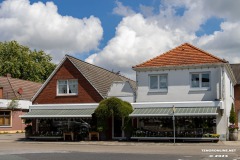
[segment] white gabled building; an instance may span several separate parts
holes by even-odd
[[[187,43],[186,43],[155,58],[133,67],[136,72],[137,91],[136,92],[136,104],[133,105],[135,109],[131,116],[137,118],[137,127],[149,132],[152,134],[161,134],[154,137],[159,136],[172,137],[172,125],[173,107],[175,111],[176,121],[176,137],[201,137],[210,134],[220,134],[220,140],[227,140],[228,128],[229,123],[228,120],[231,107],[234,102],[234,92],[233,87],[236,82],[230,66],[228,62],[212,55],[198,48]],[[161,135],[162,131],[169,135]]]

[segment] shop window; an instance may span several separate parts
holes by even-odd
[[[210,73],[206,72],[208,73],[191,73],[191,88],[196,89],[201,88],[206,89],[210,88]]]
[[[210,134],[216,134],[216,117],[209,117],[205,116],[207,117],[175,117],[175,131],[176,137],[204,137]],[[172,117],[154,117],[152,118],[140,118],[138,124],[138,126],[133,133],[133,137],[173,137],[174,133],[173,132],[173,122]]]
[[[0,126],[10,126],[11,124],[11,111],[0,111]]]
[[[60,95],[77,95],[78,93],[78,80],[58,80],[57,94]]]
[[[168,79],[167,74],[161,74],[159,75],[150,75],[149,78],[149,89],[152,91],[167,91],[168,85]]]

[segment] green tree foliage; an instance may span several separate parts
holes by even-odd
[[[98,118],[103,118],[105,119],[110,117],[113,116],[120,118],[123,117],[127,117],[133,110],[131,104],[127,102],[115,97],[110,97],[112,98],[105,99],[100,102],[98,108],[96,108],[95,113]]]
[[[98,107],[96,108],[95,112],[94,112],[97,118],[98,123],[98,127],[102,127],[102,128],[106,129],[107,126],[106,123],[108,119],[109,118],[113,116],[117,118],[123,118],[128,119],[130,113],[132,113],[133,109],[131,104],[127,102],[115,97],[110,97],[112,98],[105,99],[100,102]]]
[[[51,56],[42,51],[30,50],[29,47],[23,46],[18,43],[15,41],[12,41],[8,42],[0,42],[0,76],[4,76],[8,73],[10,73],[13,78],[17,78],[27,80],[38,82],[42,82],[46,80],[56,66],[55,64],[51,63],[52,58],[51,57]]]
[[[230,111],[230,113],[229,122],[233,124],[235,124],[236,120],[236,116],[234,108],[234,107],[233,103]]]

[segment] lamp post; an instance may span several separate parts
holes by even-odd
[[[174,145],[175,143],[175,113],[176,109],[174,105],[173,106],[172,110],[173,112],[173,127],[174,141]]]

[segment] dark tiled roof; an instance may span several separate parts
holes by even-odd
[[[68,55],[65,56],[76,66],[76,67],[85,77],[99,93],[102,97],[106,97],[109,90],[111,86],[114,81],[124,81],[124,82],[128,81],[133,89],[134,93],[136,89],[136,82],[123,76],[107,70],[105,69],[91,64],[80,60]]]
[[[230,64],[235,77],[238,85],[239,83],[240,85],[240,64]]]
[[[0,76],[0,83],[2,88],[3,86],[3,99],[16,99],[27,100],[31,100],[31,99],[37,91],[41,86],[43,84],[39,83],[33,82],[25,80],[18,79],[9,77],[6,77]],[[18,92],[21,87],[22,91],[22,93],[21,96]]]
[[[132,68],[156,67],[171,66],[177,66],[201,64],[221,63],[226,63],[228,62],[224,60],[217,57],[198,48],[190,44],[186,43],[183,44],[167,52],[156,57],[138,65],[137,65]]]

